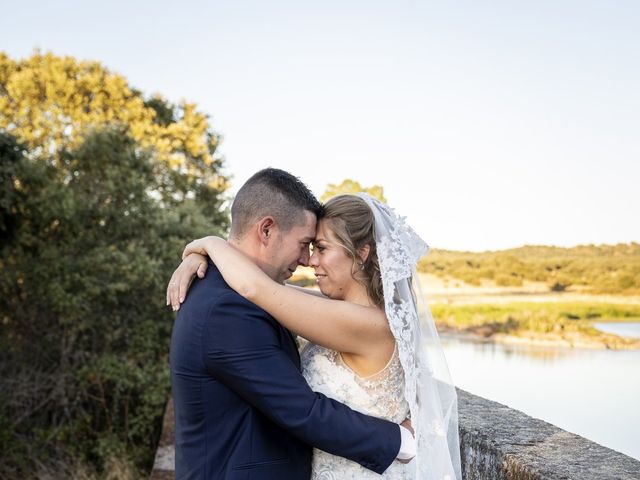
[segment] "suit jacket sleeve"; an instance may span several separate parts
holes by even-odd
[[[321,394],[312,391],[289,356],[281,347],[275,322],[263,311],[232,291],[219,297],[208,313],[211,321],[206,322],[203,359],[209,373],[277,424],[305,442],[330,453],[348,458],[377,473],[382,473],[395,459],[400,447],[401,438],[398,425],[381,419],[361,414],[340,403]]]

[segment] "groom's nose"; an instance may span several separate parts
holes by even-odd
[[[304,250],[300,257],[299,256],[298,263],[299,265],[307,267],[309,263],[309,258],[310,254],[307,248],[306,250]]]
[[[314,250],[313,254],[310,255],[308,262],[309,265],[308,266],[314,267],[318,266],[319,262],[318,261],[318,256],[315,250]]]

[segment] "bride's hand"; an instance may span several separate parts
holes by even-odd
[[[216,242],[212,239],[218,238],[214,236],[202,237],[204,238],[197,239],[189,243],[185,248],[182,254],[183,261],[189,254],[195,253],[205,256],[208,256],[207,247],[211,248],[213,243]]]
[[[412,425],[410,417],[407,417],[400,425],[408,429],[414,437],[415,439],[415,432]]]
[[[197,254],[189,254],[182,262],[174,272],[167,287],[166,296],[167,305],[171,305],[173,310],[177,311],[185,298],[190,285],[196,275],[200,278],[204,278],[206,272],[208,267],[207,261],[207,257]]]
[[[402,446],[408,449],[403,454],[412,456],[409,458],[397,459],[401,463],[406,464],[412,461],[415,456],[416,451],[415,436],[415,432],[412,426],[410,418],[407,418],[399,425],[407,430],[408,430],[413,437],[412,447],[410,448],[406,445],[404,445],[404,440]]]

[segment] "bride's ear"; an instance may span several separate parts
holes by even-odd
[[[364,246],[360,247],[357,251],[359,257],[361,262],[364,263],[368,258],[371,248],[369,244],[365,244]]]

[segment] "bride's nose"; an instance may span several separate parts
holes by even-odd
[[[318,255],[317,251],[314,250],[311,255],[309,259],[309,266],[314,267],[318,266],[319,262],[318,261]]]

